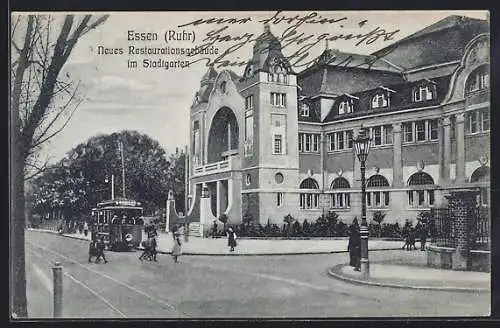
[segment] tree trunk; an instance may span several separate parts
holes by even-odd
[[[24,161],[21,150],[15,143],[12,148],[11,169],[11,183],[12,189],[10,226],[11,224],[10,235],[11,279],[12,307],[12,317],[25,318],[28,316],[27,308],[26,289],[25,250],[25,218],[24,175]]]

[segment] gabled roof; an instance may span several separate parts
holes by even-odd
[[[365,69],[378,71],[382,71],[398,73],[404,70],[382,58],[379,58],[373,55],[368,55],[345,52],[334,49],[327,49],[317,58],[317,65],[327,65],[333,67],[345,67]]]
[[[393,64],[406,70],[410,70],[432,65],[460,60],[464,53],[466,45],[478,34],[489,32],[489,25],[488,21],[461,16],[451,15],[425,28],[390,45],[373,53],[374,56],[384,59]]]

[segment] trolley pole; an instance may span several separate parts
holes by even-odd
[[[60,318],[62,315],[62,305],[63,289],[62,272],[62,268],[60,262],[56,262],[52,269],[53,273],[53,316],[56,318]]]
[[[111,199],[114,200],[115,198],[114,183],[114,174],[112,174],[111,177]]]

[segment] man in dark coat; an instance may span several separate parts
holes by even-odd
[[[361,248],[361,240],[359,226],[356,218],[351,225],[349,229],[350,237],[349,235],[348,249],[350,257],[350,264],[354,269],[356,271],[360,271]]]
[[[101,256],[104,261],[104,263],[108,263],[108,262],[105,257],[104,251],[105,247],[104,237],[102,235],[100,239],[97,243],[97,256],[95,262],[95,263],[99,263]]]
[[[426,241],[428,237],[428,227],[426,223],[423,223],[421,228],[421,232],[420,237],[421,246],[420,250],[423,251],[425,251],[425,247]]]

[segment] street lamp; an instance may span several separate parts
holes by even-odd
[[[360,162],[361,180],[362,207],[360,232],[361,238],[361,268],[362,276],[366,278],[369,276],[368,244],[368,228],[366,216],[366,188],[365,173],[366,167],[365,163],[370,149],[371,139],[366,134],[366,130],[361,130],[358,136],[354,141],[355,150],[357,155]]]

